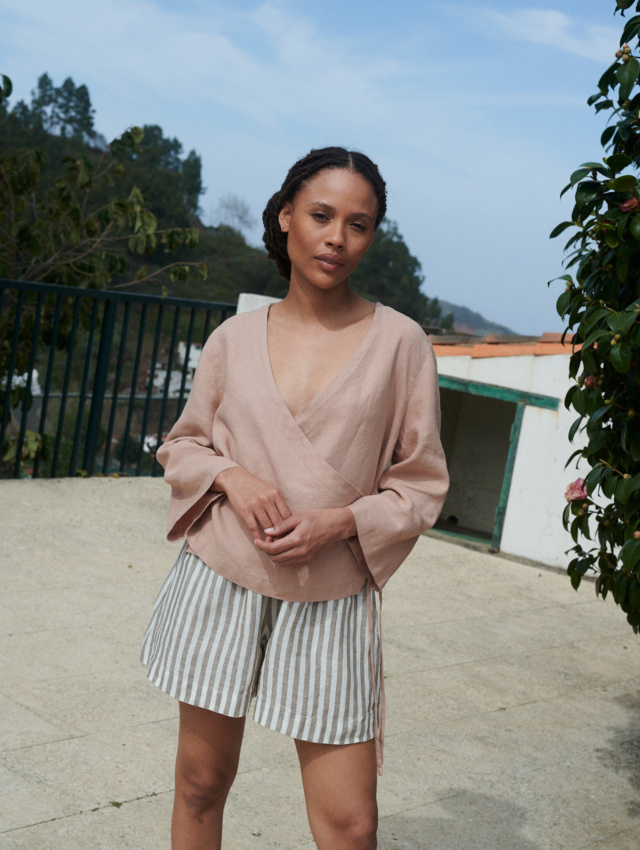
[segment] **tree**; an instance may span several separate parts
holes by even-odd
[[[38,128],[48,133],[57,133],[64,137],[77,137],[85,141],[90,141],[96,138],[93,121],[94,111],[86,84],[76,87],[71,77],[67,78],[59,88],[55,87],[49,75],[45,73],[38,79],[37,88],[31,92],[31,104],[30,108],[24,101],[19,101],[13,109],[13,113],[19,124],[32,130]]]
[[[406,314],[421,324],[436,325],[440,323],[441,308],[437,299],[429,299],[420,289],[424,280],[419,261],[412,255],[398,230],[396,223],[385,219],[375,233],[372,246],[365,255],[351,279],[354,289],[366,297],[380,301]],[[450,324],[453,319],[446,318]]]
[[[102,151],[88,148],[77,155],[65,157],[54,183],[43,180],[47,156],[43,147],[15,147],[0,154],[0,278],[101,289],[108,288],[116,277],[122,281],[128,266],[126,253],[145,255],[168,252],[197,244],[199,233],[196,227],[159,228],[156,216],[146,206],[144,196],[135,185],[126,195],[117,194],[113,188],[116,181],[122,180],[126,163],[139,147],[144,137],[143,129],[132,127]],[[205,264],[180,258],[180,262],[167,262],[150,270],[140,267],[133,281],[162,283],[161,272],[167,272],[172,280],[186,281],[192,272],[201,280],[209,273]],[[34,303],[26,302],[24,308],[14,367],[17,375],[25,371],[31,349]],[[0,323],[0,387],[6,375],[11,354],[16,306],[10,300]],[[60,321],[62,331],[58,336],[58,346],[65,347],[69,339],[65,331],[72,306],[66,299]],[[28,390],[23,386],[11,387],[9,408],[17,407]],[[11,82],[4,75],[0,103],[6,115],[4,103],[11,92]],[[40,331],[46,338],[54,318],[46,313],[41,319]],[[46,83],[41,88],[45,101],[50,91]]]
[[[228,193],[220,198],[216,209],[213,213],[213,224],[217,226],[226,225],[240,231],[253,229],[257,223],[247,203],[236,195],[232,193]]]
[[[587,102],[598,111],[611,110],[611,123],[604,131],[600,140],[608,155],[597,161],[584,163],[573,173],[562,194],[574,188],[576,197],[571,219],[558,225],[550,234],[553,238],[570,228],[577,228],[565,247],[573,250],[564,265],[575,270],[558,278],[566,282],[566,291],[558,298],[557,309],[569,329],[575,328],[569,375],[575,382],[566,395],[565,404],[579,415],[568,432],[571,440],[580,432],[587,438],[585,447],[574,452],[569,462],[578,456],[591,470],[567,489],[563,520],[574,540],[568,572],[576,590],[587,571],[597,572],[596,593],[605,598],[610,592],[636,633],[640,630],[640,184],[635,173],[640,165],[640,106],[638,46],[640,14],[626,22],[614,63],[602,74],[597,91]],[[637,0],[617,0],[615,12],[629,9]],[[635,52],[628,42],[636,42]]]
[[[157,125],[143,125],[143,142],[135,148],[124,152],[122,160],[126,167],[122,177],[115,186],[126,193],[135,185],[144,194],[147,205],[157,218],[170,226],[185,227],[195,225],[199,209],[199,200],[204,191],[201,176],[201,160],[194,150],[190,151],[186,158],[182,159],[182,145],[177,138],[165,137],[162,128]]]

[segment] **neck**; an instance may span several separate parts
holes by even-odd
[[[316,287],[300,284],[292,277],[288,293],[281,303],[281,309],[303,321],[311,322],[321,320],[327,321],[334,317],[343,321],[350,311],[360,304],[362,299],[350,290],[346,281],[341,285],[329,290],[323,290]]]

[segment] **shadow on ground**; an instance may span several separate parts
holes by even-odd
[[[628,800],[627,809],[628,815],[632,817],[640,817],[640,694],[637,690],[620,696],[615,701],[629,713],[628,725],[624,728],[618,729],[612,728],[612,735],[609,746],[596,751],[600,762],[607,768],[618,774],[626,774],[628,780],[637,793],[635,799]]]
[[[438,801],[437,806],[444,816],[425,816],[423,808],[416,814],[409,812],[391,816],[382,820],[379,831],[379,843],[381,847],[403,850],[515,850],[540,850],[538,845],[524,837],[523,830],[526,823],[526,810],[502,798],[465,791],[457,793],[453,791],[451,796]]]

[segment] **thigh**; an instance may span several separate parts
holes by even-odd
[[[205,709],[180,702],[180,722],[176,770],[177,779],[183,778],[197,785],[208,786],[232,780],[237,770],[245,723],[245,717],[233,718]]]
[[[375,736],[380,703],[380,654],[376,612],[372,604],[370,624],[369,619],[367,587],[361,593],[344,599],[301,603],[283,602],[268,643],[259,683],[255,711],[256,722],[296,739],[321,744],[344,745],[367,741]],[[373,643],[370,639],[370,628],[373,633]]]
[[[346,826],[360,820],[377,821],[377,771],[375,745],[373,740],[354,744],[338,745],[320,744],[297,740],[296,744],[310,823],[312,827],[319,822],[327,822]]]

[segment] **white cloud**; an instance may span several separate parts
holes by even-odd
[[[251,6],[231,0],[198,0],[169,7],[147,0],[66,0],[64,14],[48,0],[0,0],[2,71],[12,77],[18,97],[27,97],[39,74],[47,70],[57,86],[68,76],[88,85],[96,111],[96,128],[111,138],[132,123],[156,123],[203,156],[206,210],[227,192],[246,198],[257,216],[295,158],[315,146],[338,143],[364,150],[380,163],[390,187],[390,210],[411,249],[423,261],[428,293],[481,310],[489,317],[522,331],[553,328],[553,309],[544,282],[558,270],[558,249],[545,238],[557,219],[557,194],[573,164],[591,156],[556,153],[539,131],[574,103],[564,87],[551,85],[541,66],[532,90],[477,82],[478,53],[464,50],[470,38],[486,66],[500,68],[491,39],[478,39],[476,26],[441,34],[442,42],[464,41],[456,59],[431,49],[419,50],[394,39],[374,49],[366,33],[335,25],[327,32],[310,4],[289,0],[271,0]],[[582,27],[561,14],[531,9],[482,19],[504,36],[541,42],[593,58],[596,30]],[[429,28],[432,3],[424,4],[423,28]],[[572,146],[590,135],[583,131],[571,133]],[[524,305],[514,317],[514,292]]]
[[[123,93],[122,101],[152,99],[161,102],[200,104],[201,108],[222,107],[256,124],[272,128],[287,119],[318,128],[332,124],[354,126],[365,116],[382,120],[378,84],[399,72],[398,64],[390,58],[366,59],[355,51],[347,38],[323,37],[312,24],[283,2],[266,2],[250,12],[234,11],[232,6],[208,3],[179,12],[162,9],[149,0],[105,0],[99,4],[85,0],[67,0],[63,17],[56,5],[44,1],[28,3],[17,11],[14,4],[1,0],[0,10],[7,13],[2,40],[13,45],[30,45],[28,53],[16,51],[3,70],[11,74],[17,87],[27,74],[25,64],[38,56],[39,67],[28,70],[29,83],[46,68],[54,78],[71,73],[78,80],[88,81],[92,93],[98,88],[93,79]],[[248,36],[249,44],[244,46],[239,34]]]
[[[582,57],[609,64],[613,61],[615,51],[619,42],[619,27],[584,24],[557,10],[541,8],[518,9],[505,14],[484,8],[483,13],[487,20],[497,26],[506,37],[549,46]]]

